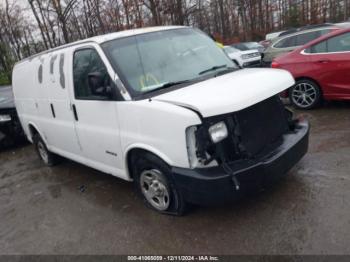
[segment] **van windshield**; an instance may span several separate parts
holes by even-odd
[[[217,46],[213,40],[199,30],[188,28],[181,28],[142,34],[113,40],[102,44],[103,49],[115,70],[123,81],[127,86],[131,95],[135,96],[156,90],[194,81],[208,74],[215,73],[230,69],[237,68],[229,58],[224,53],[222,49]]]

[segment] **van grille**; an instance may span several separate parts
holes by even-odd
[[[212,157],[208,159],[216,159],[219,164],[223,162],[231,162],[244,159],[253,159],[267,153],[271,152],[283,142],[282,136],[290,131],[290,121],[292,116],[286,110],[279,97],[276,95],[242,110],[227,114],[206,118],[203,125],[196,131],[197,141],[197,155],[202,159],[208,160],[207,155]],[[229,134],[227,138],[216,144],[212,143],[208,131],[208,127],[220,121],[225,121]]]
[[[267,146],[281,138],[289,129],[288,121],[283,104],[278,96],[274,96],[247,108],[237,112],[233,113],[235,121],[238,126],[240,141],[239,147],[243,152],[249,156],[253,156],[259,153]]]

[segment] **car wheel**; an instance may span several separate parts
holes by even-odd
[[[144,153],[139,153],[133,163],[133,170],[135,187],[139,194],[143,199],[146,205],[152,209],[164,214],[183,216],[187,206],[180,191],[176,187],[172,181],[171,176],[171,170],[165,162],[152,154],[146,152]]]
[[[53,166],[57,164],[59,160],[59,157],[48,150],[46,145],[45,143],[39,134],[36,134],[33,139],[34,144],[38,154],[41,160],[48,166]]]
[[[290,88],[289,93],[289,97],[291,101],[292,104],[296,107],[302,109],[310,109],[314,108],[319,105],[320,102],[322,97],[321,93],[320,88],[316,83],[310,80],[302,79],[304,80],[298,80],[294,86]]]

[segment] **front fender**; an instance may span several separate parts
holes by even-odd
[[[137,148],[149,151],[165,161],[169,166],[185,167],[189,167],[188,156],[186,142],[186,129],[188,126],[197,125],[201,123],[198,115],[193,111],[183,107],[169,103],[151,100],[145,100],[141,101],[129,101],[118,104],[118,113],[120,128],[120,137],[123,150],[124,160],[127,167],[127,156],[130,150]]]
[[[168,155],[160,150],[156,148],[146,144],[140,143],[135,143],[130,145],[125,149],[124,153],[125,151],[124,157],[125,155],[124,164],[126,168],[126,171],[128,179],[132,180],[131,173],[130,175],[129,168],[129,164],[128,162],[130,155],[129,155],[131,151],[135,149],[139,149],[147,151],[155,155],[161,159],[167,164],[170,166],[174,166],[174,163]]]

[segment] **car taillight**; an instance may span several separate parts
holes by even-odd
[[[274,60],[271,64],[271,68],[279,68],[280,66],[280,64],[275,61]]]

